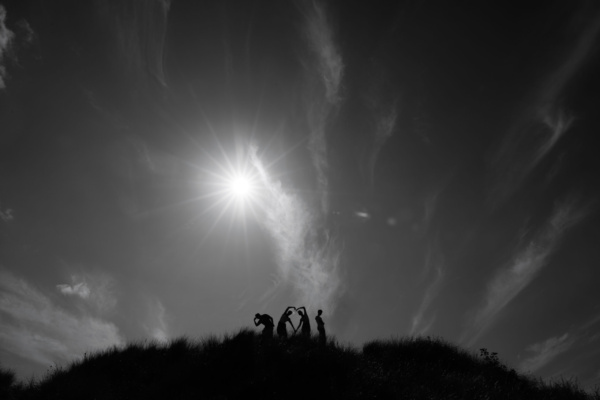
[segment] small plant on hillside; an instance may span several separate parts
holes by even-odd
[[[6,369],[0,367],[0,398],[10,400],[15,398],[22,388],[21,384],[17,382],[16,377],[14,371]]]
[[[15,374],[12,370],[8,370],[3,368],[0,368],[0,389],[9,388],[15,383]]]
[[[497,352],[491,352],[491,353],[485,348],[481,348],[480,351],[480,357],[487,363],[493,366],[499,367],[503,367],[499,359],[498,354]]]
[[[485,348],[480,348],[480,356],[486,364],[490,365],[490,366],[498,368],[504,371],[509,373],[514,378],[518,377],[517,371],[513,368],[509,368],[505,365],[501,363],[497,352],[490,352]]]

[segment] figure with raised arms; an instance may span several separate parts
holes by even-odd
[[[293,330],[295,330],[294,326],[291,320],[290,319],[290,315],[294,312],[291,310],[295,310],[295,307],[291,306],[290,306],[286,308],[286,309],[280,318],[280,319],[277,326],[277,332],[278,336],[283,338],[287,338],[287,332],[286,323],[288,323],[289,322],[292,327]]]
[[[310,337],[311,332],[310,323],[306,310],[305,306],[297,308],[297,311],[300,316],[300,322],[297,328],[297,330],[301,330],[301,333],[303,337]]]

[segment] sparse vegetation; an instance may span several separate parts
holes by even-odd
[[[265,343],[254,331],[244,329],[236,333],[220,338],[213,336],[197,341],[182,337],[163,345],[153,342],[140,342],[91,354],[65,368],[54,368],[42,380],[25,385],[17,382],[12,372],[5,370],[0,371],[0,398],[5,399],[234,399],[240,398],[279,399],[320,398],[353,399],[600,399],[598,394],[587,394],[573,382],[565,381],[546,384],[540,380],[521,375],[501,363],[497,355],[482,348],[477,356],[437,338],[406,338],[365,343],[362,350],[339,344],[331,337],[326,345],[319,345],[318,338],[293,337],[286,341],[274,340]]]

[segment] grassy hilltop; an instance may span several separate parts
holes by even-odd
[[[238,333],[221,338],[211,337],[198,341],[180,338],[163,345],[151,342],[139,343],[91,354],[65,368],[56,369],[38,382],[16,383],[10,371],[0,370],[0,399],[208,399],[305,399],[310,398],[345,399],[600,399],[600,392],[589,396],[570,381],[547,385],[537,379],[521,375],[501,364],[496,355],[485,352],[479,355],[469,353],[439,339],[415,338],[369,342],[359,349],[339,344],[331,338],[326,345],[319,345],[318,340],[293,337],[286,341],[274,340],[264,343],[253,330],[242,329]]]

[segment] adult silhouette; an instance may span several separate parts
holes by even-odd
[[[292,306],[288,306],[280,318],[280,319],[277,326],[277,332],[278,336],[283,338],[287,338],[287,334],[286,323],[288,323],[288,321],[294,330],[295,330],[294,326],[292,322],[289,317],[293,312],[291,309],[295,309],[296,308]]]
[[[271,315],[256,313],[254,319],[255,326],[263,325],[264,327],[262,331],[262,337],[266,339],[270,339],[273,337],[274,321]]]
[[[305,306],[297,308],[297,311],[300,316],[300,322],[296,330],[300,329],[301,331],[302,336],[306,337],[310,337],[311,330],[310,325],[310,323],[306,310]]]
[[[315,318],[315,319],[317,323],[317,329],[319,333],[319,342],[323,344],[327,343],[326,342],[326,336],[325,325],[321,317],[322,313],[322,309],[318,309],[318,314]]]

